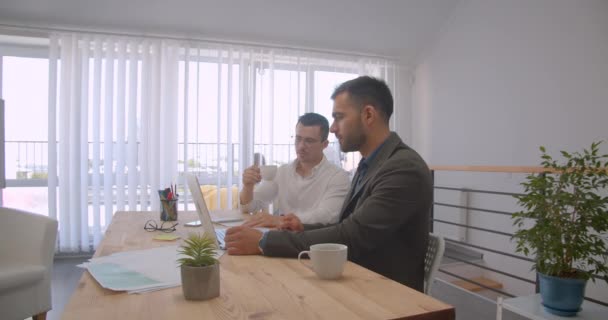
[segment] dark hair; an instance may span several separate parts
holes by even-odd
[[[315,113],[306,113],[299,117],[298,122],[304,126],[319,126],[321,130],[321,141],[326,141],[328,137],[329,131],[329,124],[327,119],[323,116],[319,114]]]
[[[366,105],[371,105],[383,115],[387,124],[393,112],[393,98],[389,88],[383,80],[368,76],[360,76],[360,77],[344,82],[336,88],[331,96],[331,99],[335,99],[337,95],[346,92],[349,94],[349,98],[353,100],[359,108],[361,108]]]

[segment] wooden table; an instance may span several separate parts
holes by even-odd
[[[342,279],[330,281],[318,279],[313,272],[294,259],[274,258],[259,256],[230,256],[226,254],[220,258],[221,272],[221,295],[217,298],[199,302],[185,300],[180,287],[173,288],[142,294],[129,294],[104,289],[85,271],[65,309],[61,319],[279,319],[454,319],[455,313],[453,307],[350,262],[345,267]],[[176,245],[175,241],[169,242],[151,240],[159,232],[147,232],[142,227],[148,219],[159,219],[159,212],[117,212],[95,254],[96,257],[123,251],[142,249],[168,245]],[[192,231],[203,231],[199,228],[183,227],[184,223],[198,219],[194,213],[180,212],[177,233],[184,238]]]

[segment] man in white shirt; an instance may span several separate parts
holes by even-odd
[[[264,183],[256,185],[261,180],[260,169],[255,165],[246,169],[243,174],[243,188],[240,193],[240,203],[243,212],[257,212],[264,209],[275,200],[277,205],[274,209],[274,216],[267,213],[258,213],[246,222],[245,226],[256,227],[277,227],[281,222],[281,216],[291,213],[295,215],[304,223],[336,223],[342,204],[350,186],[348,174],[342,169],[328,161],[322,152],[328,145],[329,124],[326,118],[316,113],[306,113],[299,118],[296,127],[296,133],[294,142],[297,156],[296,160],[280,167],[274,180],[279,188]]]

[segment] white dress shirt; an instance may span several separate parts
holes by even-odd
[[[350,180],[347,172],[328,161],[324,156],[320,163],[313,168],[309,176],[303,177],[296,172],[297,160],[279,167],[274,181],[278,187],[272,187],[268,182],[263,182],[255,186],[253,194],[253,200],[248,204],[242,205],[242,210],[252,212],[267,208],[270,203],[274,201],[273,214],[281,214],[294,213],[304,224],[320,223],[325,224],[338,222],[340,210],[350,186]]]

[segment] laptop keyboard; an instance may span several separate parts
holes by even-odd
[[[228,229],[215,229],[216,236],[220,249],[225,250],[225,240],[226,230]],[[266,232],[271,229],[261,227],[263,228],[261,228],[259,227],[254,229],[261,231],[262,232]]]

